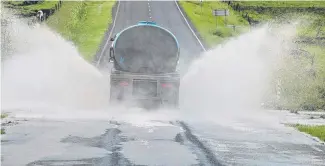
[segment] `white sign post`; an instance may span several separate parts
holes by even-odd
[[[203,0],[200,0],[201,12],[202,15],[202,10]]]
[[[216,18],[216,27],[217,25],[217,16],[225,16],[225,24],[228,24],[226,23],[227,21],[227,16],[229,16],[229,14],[230,14],[228,9],[215,9],[214,11],[213,9],[213,14]]]

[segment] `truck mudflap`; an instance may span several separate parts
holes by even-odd
[[[110,102],[116,104],[122,104],[132,106],[142,107],[151,109],[154,108],[178,108],[179,100],[179,92],[180,80],[179,75],[174,73],[161,75],[150,76],[133,74],[111,74],[111,81]]]

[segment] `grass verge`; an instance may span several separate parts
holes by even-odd
[[[59,2],[56,0],[45,0],[40,2],[36,4],[24,5],[24,3],[23,1],[19,1],[12,0],[8,1],[4,1],[5,7],[16,9],[18,9],[21,15],[26,16],[31,16],[35,15],[38,10],[45,9],[51,9],[55,8],[55,5]]]
[[[4,113],[1,113],[1,119],[3,119],[9,116],[7,115],[9,114]]]
[[[236,12],[226,4],[221,2],[204,2],[201,6],[199,1],[180,1],[179,3],[184,10],[188,17],[197,29],[200,34],[205,41],[208,45],[210,47],[221,43],[230,37],[235,36],[245,31],[249,30],[248,26],[248,22],[243,18]],[[230,15],[226,21],[224,17],[217,17],[217,18],[212,15],[213,9],[230,9]],[[225,22],[228,25],[233,25],[237,26],[234,31],[232,26],[225,26]]]
[[[323,141],[325,141],[325,125],[319,125],[315,126],[309,125],[302,125],[298,124],[293,126],[298,129],[300,131],[311,135],[318,138]]]
[[[283,59],[283,66],[281,66],[279,71],[276,72],[277,78],[281,83],[280,96],[280,100],[276,103],[280,108],[294,110],[311,110],[316,111],[325,109],[325,49],[319,46],[306,46],[305,49],[311,54],[308,56],[292,57],[288,56]]]
[[[53,15],[47,20],[47,24],[52,28],[58,32],[65,38],[72,41],[77,47],[82,56],[88,61],[92,60],[102,40],[107,29],[109,24],[112,23],[112,18],[111,11],[116,1],[84,1],[80,2],[70,1],[65,1],[62,5],[61,9]]]
[[[1,129],[1,134],[5,134],[5,129]]]
[[[63,1],[61,8],[48,18],[46,22],[51,28],[61,34],[64,38],[73,42],[77,47],[82,56],[88,61],[92,60],[102,40],[107,29],[109,24],[112,23],[112,14],[111,10],[115,3],[115,1]],[[12,0],[4,2],[5,6],[10,8],[17,9],[18,13],[24,16],[35,16],[37,11],[41,9],[43,10],[48,9],[54,9],[58,2],[59,1],[52,1],[46,0],[42,2],[35,4],[28,4],[30,5],[23,4],[23,1],[15,1]]]
[[[7,115],[9,114],[4,113],[1,113],[1,119],[3,119],[9,116]],[[5,129],[3,128],[1,128],[1,134],[5,134]]]
[[[240,5],[240,6],[247,7],[258,7],[258,8],[262,7],[266,8],[267,7],[293,7],[298,8],[303,7],[301,8],[314,7],[325,7],[325,3],[321,1],[238,1],[237,3],[241,4]]]

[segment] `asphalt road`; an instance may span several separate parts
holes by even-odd
[[[112,112],[71,112],[67,113],[49,112],[44,113],[44,110],[37,112],[23,110],[12,113],[13,118],[10,117],[3,122],[6,127],[6,133],[2,138],[2,165],[6,166],[35,165],[63,165],[67,166],[76,165],[93,165],[114,166],[119,165],[123,166],[136,165],[162,165],[181,166],[194,165],[198,164],[197,157],[186,144],[191,145],[181,134],[183,129],[178,125],[171,124],[171,114],[167,112],[154,113],[142,112],[135,110],[130,110],[119,115]]]
[[[145,112],[134,110],[117,109],[116,111],[96,112],[59,112],[29,111],[24,110],[12,112],[11,117],[2,122],[6,125],[6,134],[2,136],[2,165],[7,166],[13,166],[28,165],[32,166],[45,165],[53,166],[60,165],[68,166],[77,165],[115,165],[127,166],[132,165],[163,165],[174,166],[205,165],[209,166],[222,165],[293,165],[308,165],[323,166],[325,162],[325,146],[302,134],[275,121],[274,112],[269,113],[268,119],[249,118],[235,118],[231,120],[226,117],[213,118],[213,121],[202,118],[189,118],[174,111]]]
[[[159,25],[171,31],[175,35],[179,42],[180,46],[180,64],[179,66],[182,73],[184,73],[190,61],[199,56],[202,52],[204,50],[195,36],[187,24],[178,7],[175,1],[153,1],[121,1],[119,5],[117,5],[115,15],[116,16],[115,25],[111,27],[111,31],[109,32],[107,36],[113,36],[125,28],[136,24],[140,21],[154,21]],[[102,52],[99,52],[100,61],[99,63],[101,67],[106,67],[110,68],[108,61],[109,56],[108,53],[109,53],[108,49],[111,44],[110,40],[103,43],[107,44],[101,47]]]
[[[189,123],[191,127],[191,131],[194,135],[198,135],[200,140],[210,151],[209,153],[214,154],[214,159],[224,165],[246,165],[244,166],[259,165],[300,166],[312,165],[315,166],[325,166],[325,146],[304,135],[289,127],[284,127],[284,125],[274,125],[274,121],[270,122],[258,122],[247,119],[228,124],[222,124],[222,121],[218,124],[202,122],[194,123]]]

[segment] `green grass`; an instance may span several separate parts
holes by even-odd
[[[306,50],[311,53],[314,57],[314,67],[317,72],[319,78],[325,80],[325,51],[325,47],[320,46],[316,46],[310,45],[308,46],[306,46]],[[325,81],[324,82],[325,84]]]
[[[298,124],[293,126],[299,130],[299,131],[304,132],[318,138],[323,141],[325,141],[325,125],[312,126],[310,125],[300,125]]]
[[[1,119],[3,119],[9,116],[7,115],[9,114],[4,113],[1,113]],[[5,134],[5,129],[1,128],[1,134]]]
[[[325,43],[325,13],[324,11],[324,15],[312,14],[306,14],[304,17],[304,21],[299,25],[301,25],[299,29],[298,30],[299,37],[304,39],[313,40],[315,45],[323,46]]]
[[[109,25],[112,21],[111,10],[116,1],[63,1],[61,8],[52,15],[46,22],[50,27],[59,33],[65,38],[73,42],[77,47],[82,56],[87,60],[92,60],[100,44]],[[35,4],[29,5],[23,5],[23,1],[11,1],[13,0],[5,2],[5,6],[13,8],[18,9],[19,13],[26,16],[30,16],[35,15],[38,10],[43,9],[50,9],[54,8],[58,1],[49,1],[49,0]]]
[[[27,5],[23,5],[23,1],[16,1],[10,0],[12,1],[6,1],[5,4],[8,7],[12,8],[17,9],[19,10],[21,14],[26,15],[31,15],[35,14],[38,10],[43,9],[50,9],[55,8],[55,5],[59,2],[54,0],[48,1],[50,0],[45,0],[36,4]]]
[[[288,8],[306,7],[305,8],[314,6],[321,7],[325,7],[325,2],[318,1],[310,2],[298,2],[292,1],[288,2],[280,1],[274,2],[260,1],[238,2],[231,2],[234,4],[238,4],[243,9],[240,11],[236,11],[230,6],[225,3],[221,2],[203,2],[202,9],[199,1],[180,1],[180,5],[184,8],[185,12],[199,32],[205,42],[211,47],[221,43],[230,37],[232,37],[249,30],[248,21],[242,16],[247,14],[252,20],[260,22],[266,21],[270,21],[276,17],[280,20],[287,20],[288,15],[292,18],[300,16],[295,14],[289,14]],[[229,9],[230,15],[228,18],[228,24],[238,26],[237,30],[236,32],[231,29],[225,25],[224,17],[217,17],[217,20],[212,14],[213,9]],[[271,9],[260,10],[261,7],[271,7]],[[316,34],[314,28],[311,32],[309,27],[309,31],[305,30],[307,32]],[[316,15],[319,16],[323,16],[323,13]],[[311,18],[315,18],[315,15],[312,15]],[[325,21],[323,19],[320,21]]]
[[[297,44],[298,47],[308,52],[310,56],[300,56],[300,58],[288,57],[285,60],[285,62],[280,74],[281,74],[280,79],[283,80],[282,88],[281,93],[281,100],[278,104],[282,107],[286,109],[305,110],[325,110],[325,50],[324,46],[325,40],[323,39],[316,39],[317,35],[324,38],[325,34],[324,31],[318,34],[318,28],[323,29],[325,28],[325,24],[319,24],[314,22],[322,18],[325,23],[325,18],[312,17],[312,15],[304,15],[305,19],[313,22],[314,23],[305,26],[301,26],[298,30],[298,39],[308,41],[305,43]]]
[[[253,7],[259,7],[263,6],[264,7],[325,7],[325,2],[323,1],[248,1],[250,2],[240,1],[242,2],[237,2],[242,6],[248,7],[246,6]]]
[[[312,46],[310,45],[303,48],[309,52],[311,56],[300,56],[298,59],[292,56],[288,56],[283,59],[283,66],[281,66],[279,71],[276,74],[277,78],[281,80],[281,99],[277,103],[280,107],[285,109],[300,110],[318,110],[325,109],[325,48],[320,46]],[[312,65],[312,56],[314,56],[314,62]]]
[[[5,129],[1,129],[1,134],[5,134],[5,132],[6,134]]]
[[[237,13],[230,8],[225,3],[219,2],[204,2],[202,6],[202,11],[199,1],[189,1],[191,2],[183,1],[179,2],[185,11],[185,12],[199,32],[203,39],[209,46],[213,46],[220,43],[224,41],[228,38],[239,34],[244,31],[248,31],[248,22]],[[227,19],[227,25],[234,25],[238,26],[235,32],[231,27],[225,26],[225,17],[219,17],[216,19],[212,14],[212,10],[216,8],[225,9],[230,9],[230,15]]]
[[[9,114],[2,113],[1,114],[1,119],[3,119],[9,116],[7,115]]]
[[[107,29],[109,24],[112,22],[111,10],[116,1],[94,1],[74,2],[64,1],[62,5],[61,9],[53,15],[47,20],[47,24],[62,35],[65,38],[72,41],[78,48],[79,51],[86,60],[92,60],[102,40]]]

